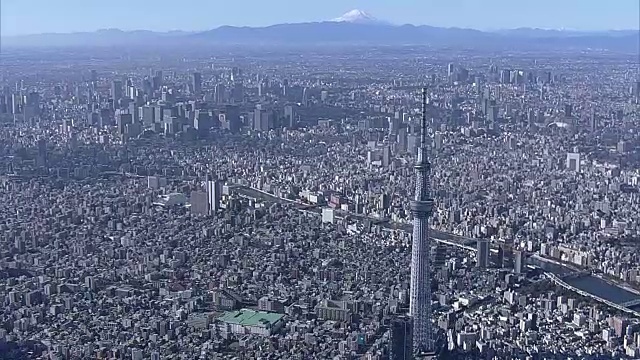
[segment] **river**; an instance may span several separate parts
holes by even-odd
[[[565,279],[565,282],[574,287],[602,298],[617,304],[622,304],[628,301],[640,299],[640,295],[633,293],[618,286],[593,275],[586,275],[581,277]],[[545,261],[531,257],[528,262],[556,275],[561,277],[573,272],[569,267],[554,263]],[[631,309],[636,310],[640,309],[640,306],[636,306]]]

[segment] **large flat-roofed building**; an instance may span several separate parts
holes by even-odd
[[[284,324],[283,319],[284,315],[275,313],[271,313],[246,309],[227,312],[217,319],[217,325],[222,332],[237,334],[252,334],[268,336],[278,331]]]
[[[154,204],[166,207],[175,206],[179,206],[183,205],[187,202],[186,198],[183,194],[179,193],[173,193],[165,195],[160,195]]]

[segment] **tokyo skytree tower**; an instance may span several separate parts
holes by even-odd
[[[421,137],[417,161],[415,165],[416,187],[414,199],[411,203],[411,210],[413,217],[413,230],[411,264],[410,299],[410,315],[413,319],[413,343],[414,351],[421,352],[429,352],[434,350],[431,316],[432,316],[431,301],[430,256],[429,220],[433,207],[433,200],[430,196],[430,175],[431,165],[428,159],[427,146],[427,98],[426,89],[422,88],[422,104]]]

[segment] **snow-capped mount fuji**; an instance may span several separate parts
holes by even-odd
[[[336,22],[358,24],[387,24],[387,23],[378,19],[366,12],[358,9],[353,10],[349,11],[337,18],[331,20],[331,22]]]

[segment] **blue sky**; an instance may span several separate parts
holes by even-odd
[[[620,29],[638,29],[640,20],[640,0],[0,0],[2,36],[51,32],[91,31],[103,28],[119,28],[124,30],[141,29],[161,31],[177,29],[184,30],[204,30],[226,25],[262,26],[280,23],[330,20],[352,9],[361,9],[380,19],[400,24],[405,23],[463,27],[482,29],[497,29],[523,27],[558,28],[585,30]]]

